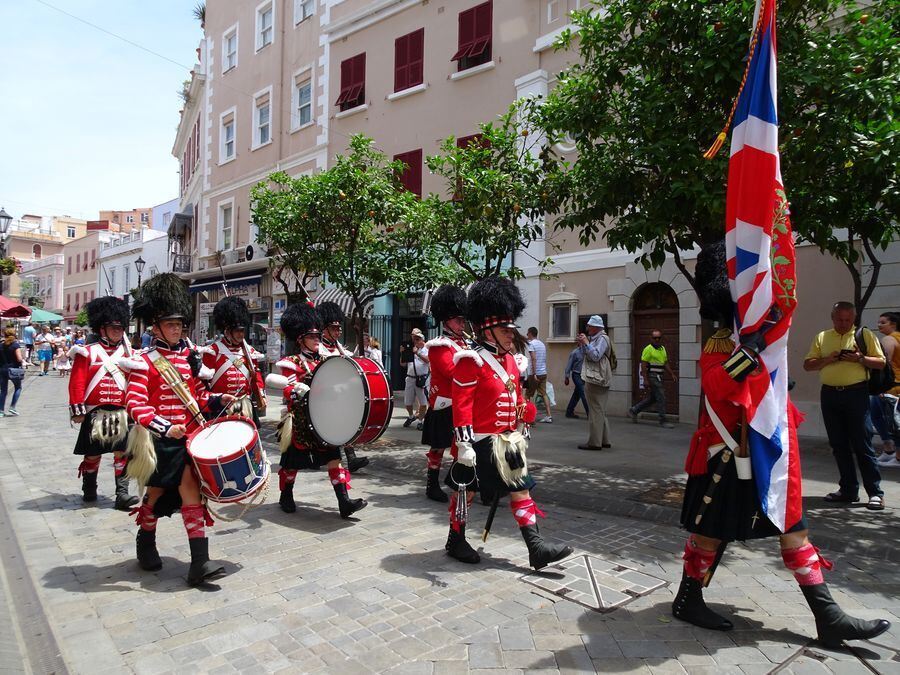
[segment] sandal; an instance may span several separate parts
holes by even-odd
[[[827,502],[838,503],[851,503],[858,502],[859,500],[858,496],[851,498],[844,496],[840,491],[836,491],[826,495],[823,500]]]
[[[884,510],[884,500],[882,496],[875,495],[870,497],[868,502],[866,506],[869,510]]]

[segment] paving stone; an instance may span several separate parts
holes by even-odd
[[[468,652],[468,659],[470,668],[474,669],[483,668],[502,668],[504,664],[500,646],[492,643],[480,643],[478,644],[470,644]]]

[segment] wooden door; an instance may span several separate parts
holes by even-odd
[[[675,374],[679,375],[679,331],[680,321],[677,295],[668,285],[661,283],[645,284],[636,291],[633,301],[632,318],[632,405],[642,399],[640,367],[641,353],[650,342],[650,335],[655,330],[661,331],[663,336],[662,344],[666,349],[670,366]],[[667,414],[679,415],[679,396],[678,383],[673,381],[666,373],[664,380]]]

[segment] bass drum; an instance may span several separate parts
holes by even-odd
[[[389,381],[383,369],[374,361],[365,357],[331,356],[320,363],[309,380],[310,391],[303,399],[301,416],[306,420],[308,433],[314,437],[319,446],[334,447],[357,443],[362,444],[371,442],[380,437],[388,426],[393,410],[393,398]]]

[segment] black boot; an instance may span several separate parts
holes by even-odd
[[[350,472],[352,474],[365,467],[369,464],[369,459],[366,457],[358,457],[353,447],[346,446],[344,448],[347,460],[347,468]]]
[[[93,502],[97,500],[97,484],[98,472],[93,472],[91,473],[82,473],[82,480],[83,502]]]
[[[442,490],[439,483],[439,469],[427,469],[426,494],[427,498],[438,502],[445,503],[449,502],[449,497]]]
[[[363,499],[350,499],[347,488],[345,483],[340,483],[333,486],[338,501],[341,517],[345,519],[350,517],[354,513],[366,507],[368,502]]]
[[[287,483],[285,487],[281,491],[279,502],[282,511],[286,513],[292,513],[296,512],[296,507],[293,495],[293,483]]]
[[[572,554],[573,550],[570,546],[564,545],[550,545],[545,542],[539,532],[537,524],[520,527],[521,531],[529,552],[529,564],[536,570],[543,568],[548,564],[562,559]]]
[[[672,613],[674,617],[705,629],[725,631],[733,629],[733,625],[731,621],[708,608],[705,603],[702,594],[702,583],[683,572],[681,584],[672,605]]]
[[[128,494],[128,478],[124,474],[115,478],[115,509],[120,510],[127,511],[139,502],[139,497]]]
[[[156,546],[156,531],[149,531],[139,528],[136,539],[136,553],[140,568],[147,571],[159,571],[162,567],[162,562],[159,556]]]
[[[475,564],[480,561],[480,557],[477,551],[470,546],[465,537],[465,525],[460,525],[460,532],[456,532],[451,525],[445,549],[449,556],[464,563]]]
[[[832,598],[826,583],[812,585],[801,585],[800,587],[815,618],[819,642],[824,646],[830,648],[840,648],[844,640],[864,640],[873,638],[883,633],[890,628],[890,622],[884,619],[872,620],[865,620],[847,616]]]
[[[196,586],[202,583],[206,580],[220,575],[224,573],[224,567],[215,563],[210,562],[209,553],[208,538],[203,537],[189,539],[191,555],[191,561],[188,573],[187,581],[190,586]]]

